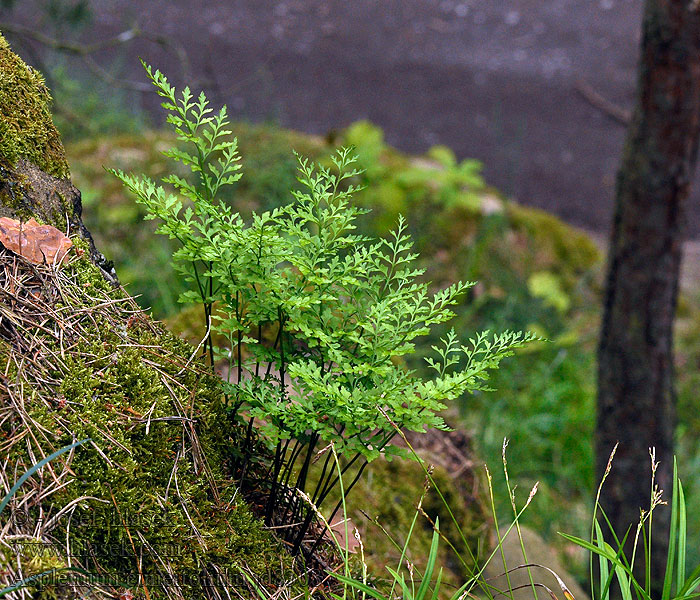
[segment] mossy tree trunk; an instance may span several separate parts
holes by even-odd
[[[646,0],[636,102],[617,179],[615,216],[610,251],[602,333],[599,347],[597,437],[596,443],[598,476],[602,476],[614,443],[620,443],[603,495],[602,505],[620,538],[631,524],[638,523],[641,508],[648,508],[650,499],[650,447],[655,447],[659,466],[655,479],[669,498],[671,490],[675,404],[673,385],[673,322],[676,305],[689,190],[696,163],[700,117],[700,15],[695,3],[684,0]],[[660,590],[665,566],[670,509],[662,505],[653,519],[656,544],[652,551],[652,589]],[[643,549],[638,563],[643,566]]]

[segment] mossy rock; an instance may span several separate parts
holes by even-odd
[[[140,597],[169,598],[249,597],[248,580],[276,587],[293,574],[292,561],[242,499],[227,467],[239,432],[226,407],[219,379],[194,357],[192,348],[146,315],[120,286],[81,221],[81,195],[71,182],[62,146],[50,118],[48,93],[39,74],[21,61],[0,38],[0,215],[23,219],[33,218],[67,232],[75,245],[62,266],[34,264],[0,246],[0,442],[3,460],[1,484],[6,491],[39,460],[78,440],[90,440],[51,462],[32,475],[18,490],[4,515],[0,556],[0,587],[50,569],[55,570],[32,586],[32,598],[114,598],[126,588]],[[84,568],[89,577],[64,569],[68,566]]]
[[[65,232],[76,233],[87,241],[92,259],[104,272],[105,277],[116,280],[113,267],[96,248],[90,234],[82,222],[82,208],[80,192],[72,185],[64,149],[52,119],[50,109],[51,98],[41,75],[12,52],[6,40],[0,35],[0,143],[0,215],[22,220],[32,217],[42,223],[52,225]]]
[[[363,545],[362,554],[374,585],[381,589],[391,585],[391,577],[386,567],[394,569],[399,566],[403,548],[406,544],[403,569],[409,562],[418,574],[425,571],[435,525],[438,520],[441,535],[437,563],[443,570],[443,582],[448,586],[460,587],[469,577],[476,564],[484,558],[483,552],[492,547],[492,519],[489,505],[488,486],[482,464],[474,457],[470,437],[463,432],[431,430],[423,434],[410,433],[408,439],[423,464],[412,458],[388,460],[382,457],[370,463],[345,500],[345,514],[350,520],[348,524],[351,546],[355,546],[352,533],[356,527]],[[333,517],[332,526],[340,544],[344,544],[345,529],[342,508]],[[330,512],[339,500],[338,489],[325,502],[325,512]],[[312,489],[320,474],[312,469],[310,480]],[[343,479],[352,480],[354,473],[348,473]],[[360,557],[359,547],[354,547],[355,556]],[[397,445],[404,445],[398,438]]]
[[[469,577],[468,569],[461,563],[460,558],[473,568],[475,564],[471,557],[477,555],[480,547],[487,548],[490,520],[483,499],[464,492],[464,488],[444,467],[437,465],[432,466],[432,479],[445,498],[458,524],[453,522],[436,489],[430,485],[420,464],[411,460],[396,460],[389,462],[380,458],[368,468],[366,475],[349,497],[349,515],[359,530],[365,546],[364,552],[369,571],[376,577],[391,579],[386,567],[396,568],[399,564],[401,548],[406,541],[414,516],[419,513],[407,549],[406,558],[420,573],[425,570],[432,538],[434,520],[439,519],[441,534],[455,547],[453,551],[444,540],[440,540],[438,564],[444,569],[443,580],[448,585],[461,586]],[[457,528],[461,529],[467,542],[466,547]]]
[[[17,55],[13,53],[4,37],[0,33],[0,113],[4,117],[0,122],[0,155],[12,165],[16,165],[19,159],[24,159],[32,163],[44,172],[60,179],[68,178],[70,173],[64,150],[57,130],[54,126],[50,110],[51,98],[40,73],[23,62]]]
[[[513,230],[530,244],[530,250],[539,270],[551,269],[558,270],[568,288],[573,288],[581,274],[601,266],[602,253],[591,237],[585,232],[565,223],[555,216],[545,211],[512,203],[508,207],[508,213]]]

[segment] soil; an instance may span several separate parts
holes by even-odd
[[[216,103],[227,103],[233,117],[276,121],[285,126],[321,135],[365,117],[384,128],[388,142],[409,152],[420,152],[437,143],[451,146],[459,156],[481,159],[487,180],[515,200],[552,211],[573,224],[604,234],[611,225],[615,172],[625,133],[618,113],[630,110],[633,96],[642,4],[639,0],[331,0],[92,0],[94,20],[90,34],[96,41],[117,33],[135,22],[149,33],[166,36],[186,50],[189,65],[183,66],[174,49],[141,39],[122,49],[130,79],[145,81],[134,55],[138,55],[165,71],[178,84],[184,80],[204,87]],[[690,210],[691,234],[700,234],[700,211]],[[614,105],[612,112],[591,98],[591,93]],[[145,102],[155,111],[158,100],[146,95]]]

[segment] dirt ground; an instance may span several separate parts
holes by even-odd
[[[190,67],[183,69],[176,53],[141,39],[128,47],[127,76],[143,82],[136,54],[162,69],[176,82],[187,80],[203,86],[217,103],[227,103],[234,117],[274,120],[285,126],[320,134],[365,117],[382,126],[389,142],[405,150],[420,152],[435,144],[448,144],[461,157],[475,157],[483,161],[487,180],[518,201],[548,209],[572,223],[597,232],[605,232],[611,223],[614,180],[625,127],[595,95],[627,112],[633,98],[642,0],[305,0],[92,0],[95,19],[89,34],[100,40],[136,23],[150,33],[167,36],[186,49]],[[700,215],[693,209],[690,215],[692,234],[700,234]],[[158,106],[154,99],[145,97],[150,109]]]

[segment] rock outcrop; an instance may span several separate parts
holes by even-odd
[[[44,224],[52,225],[68,234],[77,234],[86,241],[92,261],[103,271],[103,275],[113,283],[117,282],[112,264],[96,249],[91,236],[82,221],[81,194],[70,181],[70,172],[61,140],[52,120],[50,109],[51,98],[40,73],[23,62],[10,48],[0,33],[0,145],[0,216],[23,220],[34,218]]]
[[[39,74],[20,60],[0,35],[0,217],[6,225],[5,245],[0,247],[0,489],[8,491],[31,467],[61,448],[89,437],[89,441],[48,463],[22,484],[1,516],[0,528],[0,589],[41,573],[23,598],[92,598],[143,597],[153,599],[251,597],[250,580],[277,586],[289,573],[290,559],[240,498],[227,468],[236,431],[229,419],[219,380],[194,356],[192,348],[156,323],[119,287],[112,267],[97,250],[81,219],[81,194],[70,182],[68,165],[49,111],[49,95]],[[42,261],[52,250],[27,236],[30,226],[50,237],[61,258]],[[37,242],[32,254],[25,245]],[[51,226],[63,232],[52,236]]]

